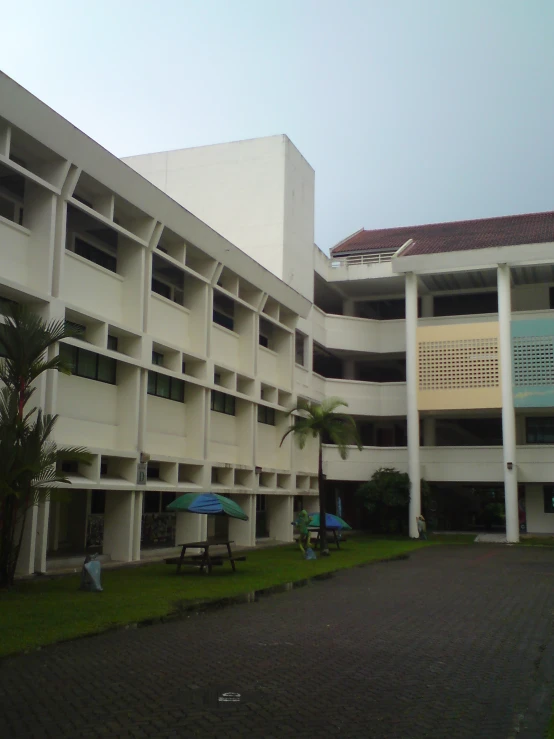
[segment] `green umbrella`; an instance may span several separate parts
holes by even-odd
[[[351,526],[345,522],[341,517],[328,513],[326,515],[326,530],[351,530]],[[320,513],[315,513],[310,515],[310,528],[320,528]]]
[[[167,506],[165,510],[172,511],[179,511],[213,515],[225,515],[247,521],[248,517],[242,509],[237,503],[226,497],[218,494],[210,493],[188,493],[181,496]]]

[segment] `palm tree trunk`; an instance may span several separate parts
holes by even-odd
[[[322,442],[320,438],[319,445],[318,476],[319,497],[320,517],[320,550],[321,556],[329,556],[329,551],[327,539],[326,518],[326,498],[323,472],[322,451]]]

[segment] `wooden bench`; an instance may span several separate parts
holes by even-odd
[[[222,561],[230,561],[233,571],[236,571],[235,562],[239,562],[246,561],[246,556],[239,556],[231,555],[233,556],[225,555],[215,555]]]

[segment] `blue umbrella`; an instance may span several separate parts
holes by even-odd
[[[202,493],[196,494],[188,493],[180,497],[165,507],[167,511],[182,511],[203,514],[216,515],[221,514],[247,521],[248,517],[239,505],[235,502],[224,496],[212,493]]]
[[[341,518],[333,514],[326,513],[325,521],[327,530],[340,530],[351,529],[351,527]],[[320,528],[320,513],[315,513],[313,514],[309,514],[311,519],[310,524],[310,528]]]

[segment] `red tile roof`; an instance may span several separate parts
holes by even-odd
[[[398,249],[410,239],[415,241],[401,255],[407,256],[458,251],[499,246],[554,242],[554,212],[545,212],[483,219],[374,230],[361,230],[331,249],[332,257],[386,250]]]

